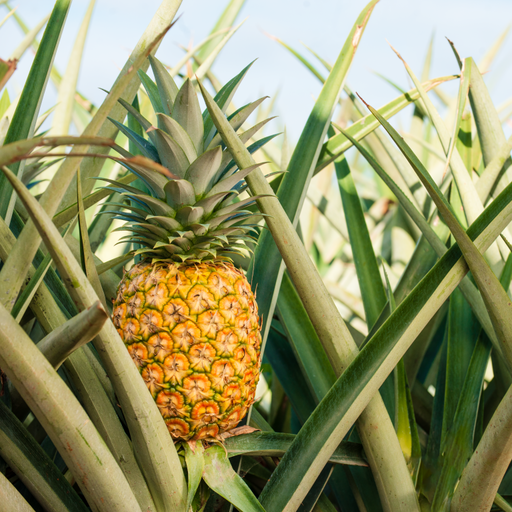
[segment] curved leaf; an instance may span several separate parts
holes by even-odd
[[[233,469],[223,448],[219,446],[213,446],[204,451],[204,459],[205,463],[203,471],[203,477],[208,486],[214,491],[231,503],[242,512],[265,512],[265,510],[243,480]]]

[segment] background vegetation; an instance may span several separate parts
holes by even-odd
[[[151,101],[136,72],[149,66],[147,55],[156,50],[182,2],[163,0],[102,103],[95,104],[76,84],[94,0],[90,2],[65,70],[52,65],[71,2],[57,0],[50,17],[32,31],[6,1],[3,10],[27,34],[14,53],[0,62],[0,163],[4,174],[0,178],[0,325],[0,367],[3,371],[0,410],[0,495],[9,510],[226,510],[396,511],[427,510],[438,511],[511,510],[512,408],[512,306],[508,295],[512,273],[509,227],[512,214],[512,190],[508,173],[512,143],[505,135],[511,101],[495,106],[486,84],[504,39],[499,37],[479,63],[449,47],[455,73],[437,78],[431,74],[432,44],[417,77],[405,61],[401,61],[410,82],[385,76],[396,97],[376,110],[371,93],[357,97],[358,85],[346,80],[377,2],[364,6],[332,63],[313,48],[298,49],[280,40],[273,44],[289,54],[319,82],[313,106],[295,144],[285,133],[276,138],[267,125],[261,138],[241,141],[211,97],[203,91],[204,105],[240,170],[262,160],[267,163],[247,177],[248,195],[264,194],[257,206],[267,216],[252,257],[235,259],[253,283],[263,321],[264,349],[263,378],[248,423],[261,431],[228,438],[224,448],[211,446],[199,457],[174,447],[156,408],[108,317],[123,268],[133,263],[127,247],[117,246],[119,221],[99,215],[109,194],[93,177],[124,178],[122,166],[108,158],[112,138],[125,147],[129,143],[106,118],[124,121],[125,112],[116,100],[138,98],[140,112],[152,121]],[[223,87],[211,67],[237,30],[244,33],[236,20],[244,1],[231,0],[219,14],[210,36],[173,61],[158,53],[177,81],[196,76],[214,96]],[[16,60],[36,49],[25,85],[19,95],[4,86],[14,77]],[[272,116],[280,99],[274,97],[262,103],[255,114],[256,123]],[[53,87],[57,92],[55,104],[45,111],[43,97]],[[227,115],[244,104],[234,96]],[[250,63],[245,60],[237,62],[233,76]],[[272,94],[277,84],[270,84],[263,94]]]

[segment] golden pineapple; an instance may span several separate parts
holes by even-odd
[[[123,275],[114,305],[113,320],[159,409],[173,438],[177,440],[215,439],[222,433],[234,428],[246,414],[253,401],[259,376],[261,335],[256,300],[245,275],[232,264],[228,254],[243,252],[244,244],[254,227],[245,223],[255,213],[242,209],[256,201],[254,197],[239,201],[237,197],[246,187],[242,180],[252,169],[238,170],[229,153],[224,149],[207,112],[202,115],[193,85],[187,79],[179,90],[170,76],[156,59],[150,58],[156,84],[144,73],[139,74],[158,117],[158,128],[154,127],[131,106],[122,102],[149,136],[147,140],[123,125],[116,123],[142,153],[167,169],[168,175],[131,162],[125,166],[143,180],[150,193],[113,181],[110,187],[129,198],[124,213],[115,212],[116,216],[128,221],[125,229],[133,232],[126,239],[142,247],[135,252],[144,258]],[[245,70],[216,95],[219,105],[226,108]],[[260,101],[238,110],[229,120],[237,130]],[[240,136],[247,141],[260,125]],[[125,157],[134,156],[121,150]]]
[[[177,439],[194,439],[215,438],[221,433],[234,428],[245,415],[253,401],[259,373],[261,336],[256,303],[245,275],[228,262],[210,262],[186,264],[167,262],[144,262],[134,266],[124,275],[115,305],[114,320],[119,332],[158,406],[172,436]]]

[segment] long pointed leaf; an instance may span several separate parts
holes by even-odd
[[[169,434],[155,404],[112,323],[107,322],[96,339],[96,343],[122,406],[130,428],[134,445],[139,457],[145,460],[144,468],[155,502],[165,506],[164,510],[179,510],[185,499],[185,480],[177,454],[173,445],[169,443]],[[79,309],[89,306],[97,300],[94,290],[67,246],[61,238],[57,230],[40,205],[12,173],[6,170],[8,176],[25,205],[51,253],[63,279]],[[160,447],[158,452],[149,450],[155,444]]]
[[[22,480],[31,492],[46,509],[50,509],[56,512],[86,512],[88,508],[40,445],[35,440],[23,425],[1,400],[0,402],[0,454]]]
[[[413,167],[435,203],[457,242],[460,246],[471,270],[485,303],[504,354],[510,364],[512,364],[512,304],[498,279],[457,220],[444,196],[421,163],[399,135],[386,120],[381,117],[375,109],[369,107],[372,112],[390,135]]]
[[[232,468],[225,451],[221,446],[212,446],[205,451],[204,455],[205,463],[203,471],[203,477],[210,488],[230,502],[241,512],[265,512],[265,510],[243,480]]]
[[[260,496],[260,500],[268,512],[295,510],[308,489],[299,489],[291,482],[303,482],[317,477],[326,463],[330,455],[385,379],[420,331],[444,302],[468,270],[458,247],[454,245],[422,281],[405,299],[363,349],[354,361],[345,371],[303,427],[289,450],[283,458]],[[512,186],[508,186],[473,224],[468,232],[480,251],[485,251],[512,218]]]
[[[152,36],[150,42],[144,41],[134,52],[134,60],[127,63],[106,99],[84,131],[84,135],[88,136],[103,133],[115,134],[116,130],[111,123],[107,121],[107,115],[116,118],[112,111],[116,106],[118,99],[130,83],[130,88],[138,87],[138,81],[133,82],[137,70],[144,62],[147,56],[158,44],[163,36],[170,27],[166,27],[162,30],[161,25],[168,15],[174,16],[181,0],[165,0],[156,15],[159,30],[156,37]],[[0,273],[0,282],[7,278],[10,285],[0,287],[2,295],[0,301],[11,310],[13,303],[13,299],[18,293],[30,263],[40,243],[40,238],[34,225],[30,221],[28,225],[23,231]],[[76,186],[70,186],[77,169],[84,157],[80,156],[75,158],[69,157],[62,164],[42,196],[40,201],[42,206],[52,216],[56,211],[64,197],[64,207],[75,202],[76,194]],[[91,180],[87,180],[90,176],[91,169],[85,164],[81,168],[85,184],[84,188],[85,194],[89,192],[88,188],[92,186]],[[85,147],[75,146],[71,153],[83,154]],[[124,109],[119,106],[121,112],[124,118]],[[67,199],[72,192],[72,200]]]
[[[33,136],[33,131],[54,58],[67,15],[71,0],[58,0],[54,7],[32,66],[19,102],[5,138],[4,145]],[[8,223],[10,219],[9,209],[11,204],[12,188],[3,174],[0,178],[0,214]],[[20,163],[13,165],[12,170],[17,175],[20,171]]]
[[[2,368],[18,389],[48,433],[72,472],[91,505],[101,511],[126,511],[127,505],[137,511],[138,504],[125,478],[104,442],[72,393],[41,353],[37,349],[20,326],[16,324],[5,307],[0,306],[0,315],[2,327],[0,334],[0,363]]]
[[[96,0],[91,0],[84,16],[71,53],[66,70],[62,78],[59,88],[56,107],[53,116],[52,127],[50,131],[51,135],[63,135],[68,134],[73,112],[76,90],[84,46],[89,26]]]

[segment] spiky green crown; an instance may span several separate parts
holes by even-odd
[[[158,119],[158,127],[154,127],[136,108],[124,101],[119,100],[147,134],[148,140],[126,126],[110,119],[129,139],[142,155],[163,166],[169,171],[169,175],[132,162],[121,163],[146,184],[149,194],[119,182],[111,182],[110,189],[121,192],[130,202],[122,205],[126,212],[105,212],[127,221],[122,230],[132,231],[130,235],[122,238],[128,242],[134,242],[143,247],[135,252],[157,260],[198,261],[213,259],[229,259],[229,253],[243,254],[247,241],[253,239],[250,233],[256,228],[246,222],[255,217],[255,213],[247,209],[256,201],[255,196],[241,201],[237,197],[247,188],[244,179],[255,167],[239,170],[227,149],[223,149],[222,141],[207,110],[201,113],[198,97],[190,80],[186,79],[179,90],[171,76],[157,59],[150,57],[150,62],[156,81],[152,81],[147,74],[139,70],[139,75]],[[215,99],[221,110],[226,110],[240,82],[250,65],[220,90]],[[237,131],[264,98],[240,108],[229,117],[230,124]],[[269,120],[265,120],[239,135],[245,143]],[[248,147],[254,152],[272,137],[267,137]],[[123,157],[130,158],[135,155],[119,148]]]

